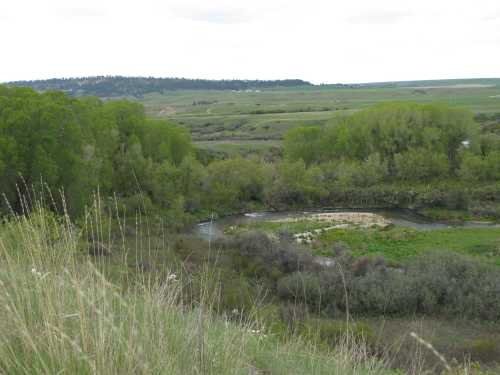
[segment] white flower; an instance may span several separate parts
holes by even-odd
[[[253,335],[258,336],[259,340],[267,338],[267,336],[262,330],[258,329],[250,329],[248,332]]]
[[[43,273],[37,270],[37,269],[33,267],[31,270],[31,273],[36,277],[37,277],[41,280],[42,280],[47,276],[49,275],[49,272],[42,274]]]
[[[167,277],[167,281],[177,281],[177,275],[173,273],[169,274]]]
[[[35,276],[41,278],[43,276],[42,273],[37,270],[35,270],[37,269],[33,267],[31,270],[31,273]]]

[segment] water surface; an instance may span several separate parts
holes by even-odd
[[[296,219],[304,218],[310,214],[323,213],[362,212],[378,214],[391,221],[395,226],[408,227],[420,230],[433,230],[457,227],[485,227],[498,228],[500,225],[494,223],[482,222],[465,222],[461,223],[440,221],[433,220],[418,214],[412,210],[398,209],[330,209],[326,210],[303,211],[283,212],[257,212],[233,215],[222,218],[196,224],[191,231],[200,238],[207,239],[219,239],[225,236],[224,230],[230,226],[248,224],[265,221],[289,219],[293,218]]]

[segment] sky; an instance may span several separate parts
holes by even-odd
[[[303,1],[281,0],[0,0],[0,82],[19,80],[108,75],[202,78],[211,79],[302,79],[317,83],[346,83],[458,78],[500,77],[500,0],[311,0]]]

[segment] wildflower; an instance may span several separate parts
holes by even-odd
[[[42,273],[35,268],[34,267],[31,269],[31,273],[35,276],[41,278],[43,276]]]
[[[263,339],[267,338],[267,335],[262,332],[264,331],[257,329],[250,329],[248,332],[253,335],[258,336],[259,339]]]
[[[172,273],[167,276],[167,281],[177,281],[177,275],[174,273]]]
[[[31,272],[33,275],[41,280],[45,279],[50,273],[48,272],[44,274],[41,274],[43,273],[37,270],[37,269],[33,267],[31,270]]]

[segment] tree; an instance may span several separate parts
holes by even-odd
[[[321,155],[321,151],[319,147],[320,138],[322,134],[321,128],[317,127],[296,127],[285,134],[284,141],[285,157],[292,161],[296,161],[301,159],[308,165],[320,161]]]

